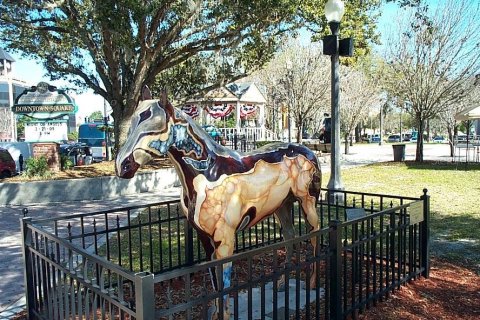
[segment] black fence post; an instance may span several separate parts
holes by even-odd
[[[343,313],[341,301],[342,301],[341,292],[341,279],[339,270],[341,269],[342,247],[341,231],[339,227],[341,223],[337,220],[333,220],[329,222],[329,245],[331,253],[330,258],[330,304],[329,302],[330,310],[330,319],[334,320],[343,318]]]
[[[35,303],[34,298],[34,292],[35,290],[33,280],[33,276],[34,272],[32,269],[33,267],[29,247],[32,243],[32,235],[30,230],[27,225],[32,223],[32,217],[25,217],[21,219],[22,248],[24,267],[24,281],[25,289],[26,303],[27,319],[34,319],[34,307]]]
[[[186,265],[190,265],[189,266],[194,264],[194,248],[193,233],[193,229],[187,219],[185,219],[185,227],[184,225],[185,231],[185,242],[186,246],[185,251],[185,257]]]
[[[420,197],[423,201],[423,213],[424,217],[423,221],[421,225],[421,232],[422,236],[421,243],[421,265],[423,268],[422,276],[429,279],[430,262],[429,258],[430,244],[430,197],[431,196],[427,195],[428,190],[423,188],[423,192],[424,194]]]

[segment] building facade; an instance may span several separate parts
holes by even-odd
[[[28,86],[25,82],[13,77],[13,71],[15,60],[6,52],[0,47],[0,142],[12,142],[17,141],[16,132],[16,123],[15,116],[11,110],[15,100]]]

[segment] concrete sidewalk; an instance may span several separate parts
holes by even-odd
[[[28,216],[34,219],[60,217],[77,213],[86,213],[125,207],[130,206],[145,205],[162,201],[178,199],[180,195],[180,188],[170,188],[161,191],[123,196],[115,199],[101,200],[77,201],[56,202],[23,206],[8,206],[0,207],[0,214],[2,221],[0,232],[0,320],[12,318],[17,313],[23,310],[25,306],[23,270],[22,243],[20,228],[20,221],[23,216],[22,209],[28,208]]]

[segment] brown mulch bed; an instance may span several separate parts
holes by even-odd
[[[439,320],[480,319],[480,275],[467,268],[453,264],[450,262],[434,259],[431,264],[430,278],[421,278],[408,284],[392,294],[385,301],[378,303],[376,307],[372,307],[359,317],[359,319],[404,319],[409,320],[426,319]]]
[[[459,266],[443,260],[433,259],[429,279],[421,278],[414,281],[391,294],[389,298],[372,307],[358,317],[363,320],[376,320],[380,319],[391,320],[421,320],[425,319],[432,320],[468,320],[480,319],[480,275],[463,266]],[[17,320],[26,319],[24,311],[12,319]]]
[[[30,178],[20,175],[0,180],[0,182],[23,182],[45,180],[59,180],[66,179],[91,178],[105,176],[111,176],[115,175],[115,170],[114,161],[106,161],[98,163],[94,163],[90,165],[76,166],[69,170],[53,172],[52,175],[46,178]],[[145,172],[173,166],[171,162],[168,158],[161,158],[159,159],[155,159],[146,165],[141,167],[138,171]]]

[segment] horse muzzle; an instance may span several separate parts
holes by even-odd
[[[132,153],[119,164],[121,165],[115,165],[116,175],[120,177],[121,178],[129,179],[133,177],[140,166],[134,159],[133,154],[134,153]]]

